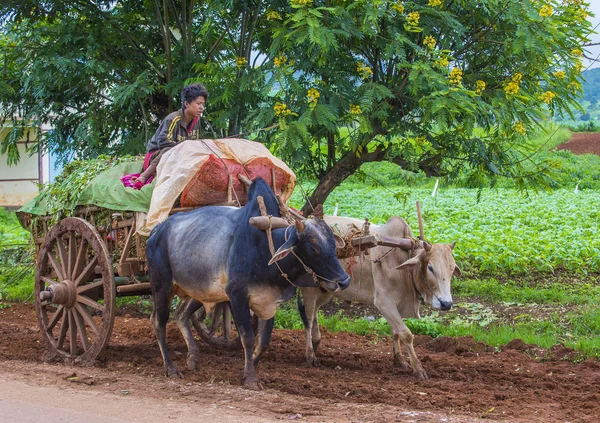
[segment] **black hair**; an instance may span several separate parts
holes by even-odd
[[[182,109],[185,109],[185,102],[191,103],[193,101],[197,98],[203,96],[206,102],[208,99],[208,92],[205,87],[201,84],[192,84],[185,86],[182,90],[181,95],[181,99]]]

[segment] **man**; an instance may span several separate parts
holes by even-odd
[[[157,166],[163,154],[171,148],[185,140],[198,138],[199,134],[198,124],[200,117],[203,113],[208,96],[206,88],[201,84],[192,84],[183,88],[181,95],[182,109],[170,114],[160,123],[159,127],[153,137],[147,142],[147,153],[144,162],[142,174],[138,177],[131,180],[134,188],[139,189],[144,185],[151,182],[155,174]]]

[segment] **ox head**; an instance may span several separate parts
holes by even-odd
[[[413,272],[415,287],[426,303],[430,304],[433,308],[441,310],[450,310],[453,303],[451,291],[451,279],[453,275],[459,277],[461,273],[460,269],[456,264],[452,253],[455,243],[447,244],[431,244],[427,242],[423,242],[423,248],[419,250],[418,254],[396,268]]]
[[[329,226],[321,219],[310,219],[302,221],[296,221],[295,225],[286,229],[286,241],[275,253],[269,263],[271,264],[282,259],[292,252],[297,258],[294,265],[308,267],[314,274],[322,287],[330,291],[343,290],[349,286],[351,277],[342,269],[336,254],[336,248],[343,248],[344,242],[339,236],[335,235]]]

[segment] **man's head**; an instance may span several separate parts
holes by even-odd
[[[205,103],[208,97],[208,93],[205,87],[201,84],[192,84],[184,87],[181,93],[182,108],[196,117],[200,116],[204,110]]]

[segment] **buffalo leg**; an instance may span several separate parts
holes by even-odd
[[[187,298],[182,300],[175,313],[176,320],[179,328],[184,338],[188,348],[187,363],[188,370],[192,371],[197,369],[199,365],[200,354],[198,345],[194,337],[190,327],[190,321],[191,317],[203,304],[191,298]]]
[[[274,318],[266,320],[259,320],[257,330],[258,334],[257,338],[258,342],[255,346],[253,355],[252,360],[253,358],[254,366],[256,367],[262,355],[268,347],[271,339],[272,331],[274,323]]]
[[[242,379],[243,379],[243,386],[248,389],[257,390],[261,390],[263,387],[257,376],[253,358],[255,339],[254,331],[252,325],[252,318],[249,305],[247,292],[243,288],[233,289],[229,288],[227,292],[231,305],[233,313],[241,339],[245,355],[245,362]],[[228,287],[239,285],[232,280],[229,280]]]
[[[150,269],[150,274],[151,286],[153,297],[154,308],[151,317],[159,347],[163,358],[166,375],[170,377],[182,377],[182,375],[173,363],[170,358],[166,341],[166,326],[169,318],[171,302],[174,294],[173,289],[172,278],[169,271],[160,268],[161,272],[154,269]]]
[[[394,302],[390,301],[384,296],[377,296],[375,299],[375,305],[383,315],[391,326],[394,345],[394,358],[395,362],[399,363],[401,367],[405,367],[406,363],[400,352],[400,343],[402,343],[407,349],[411,366],[415,377],[419,379],[427,379],[427,375],[423,368],[421,363],[416,355],[413,345],[413,335],[404,322]]]

